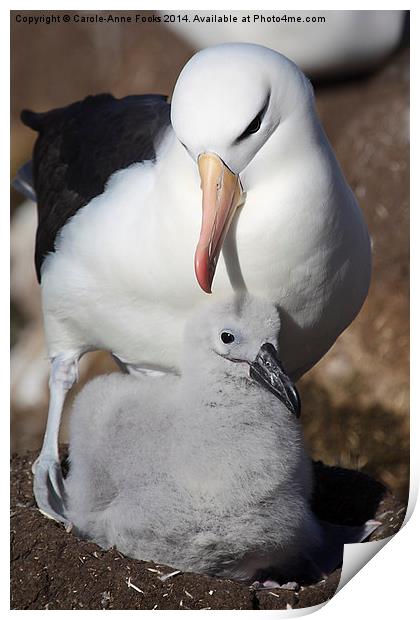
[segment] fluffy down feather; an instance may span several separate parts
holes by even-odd
[[[271,303],[243,295],[223,302],[206,303],[189,321],[185,331],[182,375],[137,378],[117,374],[100,377],[88,384],[76,400],[71,419],[70,444],[70,473],[67,479],[68,515],[78,533],[106,548],[113,545],[131,557],[165,563],[187,571],[203,572],[231,578],[252,579],[257,571],[273,566],[287,574],[320,540],[320,529],[308,505],[312,484],[310,461],[305,452],[300,425],[287,408],[270,392],[249,378],[249,366],[265,341],[276,345],[280,323],[277,309]],[[234,343],[223,344],[220,334],[227,330],[235,336]]]

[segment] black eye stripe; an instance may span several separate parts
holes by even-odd
[[[189,148],[181,141],[180,142],[180,143],[187,152],[192,156],[192,154]]]
[[[261,126],[262,120],[267,110],[269,103],[270,98],[270,94],[269,94],[262,108],[258,114],[254,118],[242,134],[236,139],[236,143],[241,141],[250,135],[258,132]]]
[[[260,112],[251,122],[242,134],[237,138],[236,142],[239,142],[243,140],[254,133],[255,133],[260,129],[262,117]]]
[[[261,118],[259,114],[253,119],[253,120],[247,128],[244,133],[248,134],[255,133],[258,131],[261,125]]]

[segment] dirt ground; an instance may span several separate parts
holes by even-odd
[[[334,595],[340,579],[340,568],[318,583],[297,586],[293,589],[256,590],[248,585],[191,573],[177,573],[162,582],[161,578],[173,572],[175,568],[129,559],[114,549],[105,551],[94,544],[79,540],[60,525],[44,517],[37,509],[33,498],[31,465],[37,453],[28,453],[12,457],[11,541],[11,609],[275,609],[310,607],[327,600]],[[377,540],[395,534],[401,526],[405,513],[404,505],[373,479],[359,472],[324,466],[319,462],[314,464],[316,482],[313,500],[313,510],[321,519],[339,524],[360,525],[374,516],[383,524],[371,535],[370,540]]]

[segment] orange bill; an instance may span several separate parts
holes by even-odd
[[[222,246],[237,207],[241,204],[242,190],[239,175],[235,175],[224,163],[219,156],[213,153],[202,153],[198,158],[198,165],[201,181],[201,188],[203,193],[202,208],[202,223],[200,235],[195,255],[195,273],[200,286],[206,293],[211,293],[211,287]]]

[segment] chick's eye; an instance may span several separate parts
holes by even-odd
[[[225,344],[229,344],[235,341],[235,337],[234,336],[231,332],[225,331],[223,331],[220,335],[220,337],[223,343]]]

